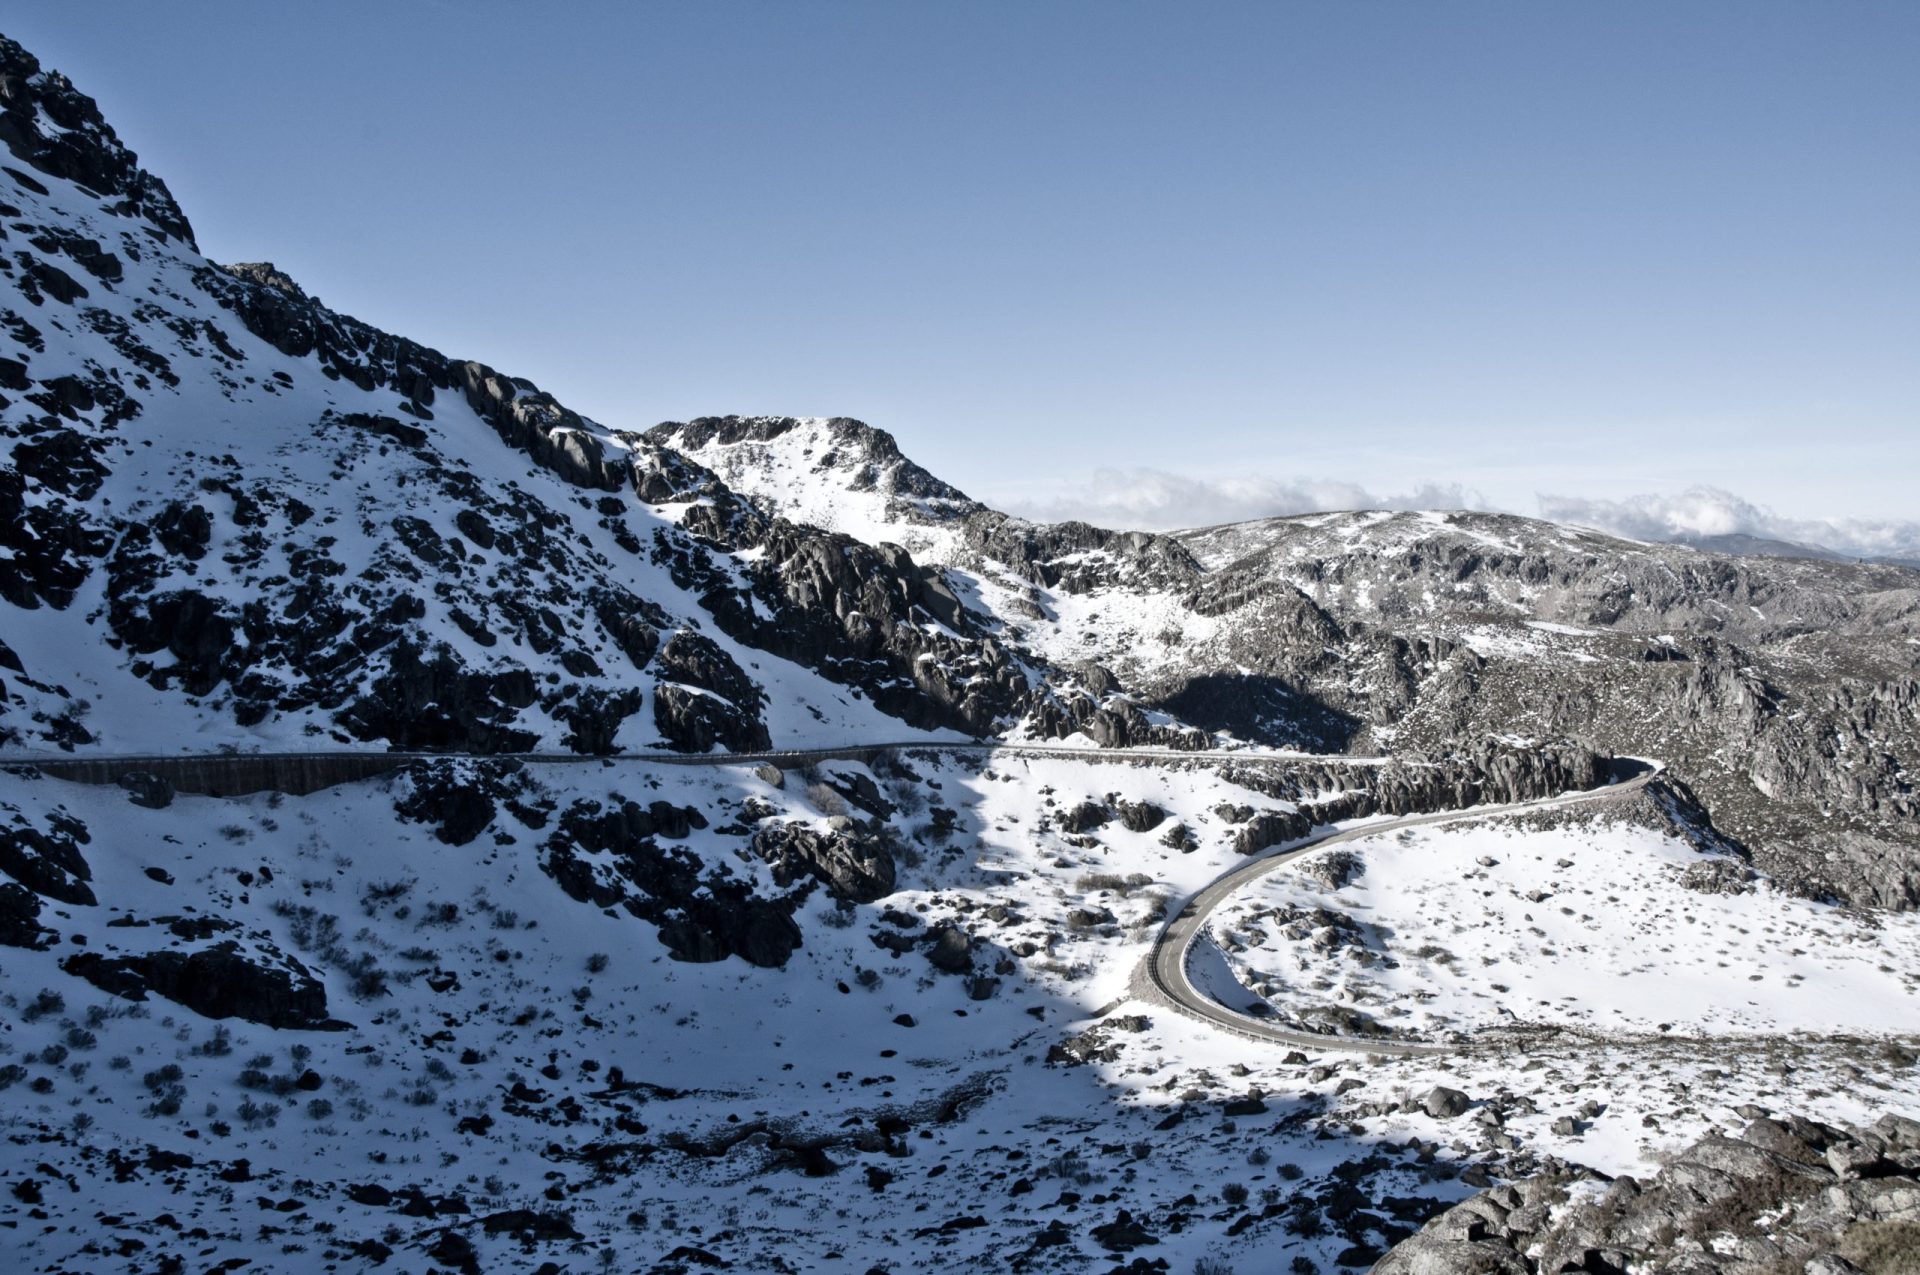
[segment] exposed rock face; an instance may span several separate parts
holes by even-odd
[[[682,452],[699,452],[716,445],[728,448],[763,446],[806,426],[819,425],[825,440],[815,464],[816,470],[847,474],[847,484],[852,490],[877,491],[902,502],[943,502],[970,507],[973,503],[963,494],[906,458],[890,435],[849,418],[834,418],[821,422],[806,422],[794,417],[699,417],[687,423],[667,422],[647,432],[649,439]]]
[[[16,160],[40,172],[79,183],[118,201],[118,212],[147,221],[156,231],[192,245],[192,230],[163,182],[139,168],[136,156],[122,145],[92,99],[76,90],[64,74],[43,70],[35,57],[12,40],[0,36],[0,140]],[[40,127],[43,117],[55,127]]]
[[[817,878],[835,897],[858,903],[870,903],[894,892],[896,871],[891,845],[884,833],[884,824],[865,824],[842,817],[833,820],[825,833],[798,822],[772,824],[757,831],[752,841],[753,852],[773,866],[775,881],[784,887],[803,877]]]
[[[701,859],[682,848],[661,846],[660,841],[683,839],[694,829],[708,826],[700,811],[657,801],[646,807],[624,801],[609,805],[582,801],[563,811],[545,845],[543,868],[569,897],[602,908],[618,907],[657,926],[661,941],[676,959],[712,963],[736,954],[755,966],[780,967],[802,943],[801,931],[791,918],[798,896],[760,897],[750,885],[724,872],[707,871]]]
[[[1347,766],[1326,762],[1304,763],[1278,771],[1248,768],[1234,770],[1235,782],[1295,804],[1293,809],[1248,812],[1233,833],[1237,853],[1252,854],[1308,835],[1316,826],[1374,814],[1402,815],[1456,809],[1478,804],[1522,802],[1600,786],[1608,777],[1610,760],[1576,744],[1516,748],[1491,742],[1432,761],[1397,761],[1375,766]]]
[[[0,805],[0,813],[7,818],[9,826],[0,827],[0,870],[27,889],[50,900],[73,905],[92,906],[97,902],[90,884],[92,873],[79,848],[92,840],[87,827],[79,820],[59,811],[49,814],[45,829],[37,827],[12,806]]]
[[[727,636],[804,665],[861,691],[883,710],[913,725],[987,733],[1014,719],[1027,695],[1027,683],[1012,655],[985,633],[984,619],[966,610],[939,572],[923,568],[900,546],[867,544],[848,536],[760,515],[715,476],[682,457],[669,458],[656,449],[636,462],[636,485],[649,496],[697,500],[680,514],[680,525],[704,543],[729,552],[754,551],[742,575],[722,572],[703,554],[659,540],[655,551],[682,586],[697,593]]]
[[[735,661],[708,638],[690,631],[682,631],[673,635],[659,654],[658,672],[662,678],[714,693],[747,713],[756,715],[766,696]]]
[[[139,1002],[151,992],[212,1019],[238,1018],[276,1028],[307,1029],[335,1029],[345,1026],[328,1018],[325,988],[299,960],[275,951],[269,961],[244,953],[237,943],[227,940],[193,951],[159,950],[140,955],[109,957],[87,951],[63,960],[61,968],[110,993]]]
[[[465,845],[477,838],[495,819],[500,801],[508,799],[516,791],[503,762],[443,762],[415,764],[409,768],[403,785],[404,791],[394,805],[400,818],[431,823],[439,840],[452,845]]]
[[[869,545],[768,515],[667,445],[600,427],[526,381],[396,336],[333,311],[268,262],[219,267],[200,258],[163,185],[140,170],[89,101],[10,42],[0,47],[0,135],[21,165],[0,179],[21,246],[3,262],[9,296],[0,343],[0,548],[10,553],[0,592],[15,608],[65,608],[103,567],[116,669],[246,728],[284,720],[334,741],[465,752],[520,751],[537,742],[592,754],[658,738],[677,748],[764,748],[760,687],[701,705],[677,690],[656,697],[649,731],[646,688],[623,683],[621,668],[651,669],[663,634],[711,622],[735,641],[775,656],[762,678],[796,662],[910,722],[989,733],[1018,719],[1029,677],[938,573],[896,547]],[[64,677],[26,669],[0,701],[0,734],[9,742],[69,747],[93,741]],[[206,414],[273,421],[236,442],[277,435],[288,447],[184,452],[171,430],[147,438],[130,429],[154,394],[178,395]],[[848,440],[873,454],[863,486],[915,501],[965,503],[873,431],[846,421]],[[522,455],[530,482],[497,482],[498,443]],[[53,325],[25,317],[49,305],[72,313]],[[68,354],[97,335],[111,356]],[[685,503],[669,523],[644,503]],[[657,591],[657,563],[670,565],[677,586]]]
[[[0,944],[9,946],[42,949],[52,946],[59,936],[38,922],[42,908],[41,900],[32,891],[11,882],[0,882]]]
[[[1420,1233],[1398,1245],[1373,1268],[1374,1275],[1553,1275],[1562,1272],[1639,1272],[1654,1275],[1785,1270],[1892,1271],[1906,1269],[1920,1239],[1920,1122],[1889,1114],[1868,1128],[1834,1127],[1796,1117],[1756,1118],[1737,1139],[1711,1135],[1678,1154],[1650,1180],[1598,1178],[1605,1189],[1574,1194],[1571,1188],[1597,1180],[1589,1171],[1551,1173],[1480,1193],[1431,1220]]]
[[[654,699],[655,723],[662,737],[677,751],[704,753],[718,746],[729,752],[761,751],[770,747],[770,740],[763,723],[730,701],[677,684],[662,682],[656,688]]]
[[[1033,584],[1070,593],[1083,593],[1121,582],[1136,587],[1194,584],[1200,577],[1200,569],[1186,549],[1169,537],[1146,532],[1108,530],[1077,521],[1042,525],[982,508],[971,511],[963,526],[964,543],[976,556],[1002,565]]]
[[[1910,775],[1920,739],[1913,637],[1920,627],[1920,574],[1897,567],[1791,559],[1727,558],[1675,546],[1648,546],[1506,516],[1452,513],[1331,515],[1243,524],[1178,535],[1208,571],[1193,604],[1226,622],[1205,649],[1183,651],[1182,667],[1251,669],[1344,716],[1347,747],[1362,748],[1382,729],[1397,751],[1444,748],[1461,737],[1515,731],[1543,739],[1574,735],[1603,750],[1663,758],[1712,810],[1715,823],[1754,850],[1758,866],[1802,892],[1889,906],[1912,906],[1920,873]]]

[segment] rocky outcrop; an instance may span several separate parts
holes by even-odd
[[[793,417],[755,416],[698,417],[688,422],[666,422],[646,432],[649,440],[681,452],[703,452],[710,448],[771,443],[799,429],[815,430],[824,440],[814,460],[815,469],[832,473],[854,491],[878,491],[903,503],[914,500],[922,510],[943,505],[961,508],[978,507],[968,497],[904,456],[892,436],[854,419],[841,417],[811,421]]]
[[[64,74],[43,69],[34,56],[12,40],[0,36],[0,141],[16,160],[44,174],[71,181],[118,201],[117,211],[145,221],[159,233],[193,245],[192,229],[163,182],[139,167],[137,156],[123,145],[92,99],[76,90]]]
[[[58,941],[58,934],[39,922],[42,909],[41,899],[31,891],[11,882],[0,882],[0,945],[44,950]]]
[[[852,537],[765,514],[712,471],[662,445],[677,440],[692,449],[743,430],[778,438],[793,422],[759,419],[657,427],[633,453],[635,490],[650,503],[683,506],[678,523],[704,546],[731,554],[752,552],[742,575],[718,567],[710,556],[662,541],[656,545],[656,559],[666,563],[683,586],[696,591],[723,631],[738,641],[789,659],[860,691],[882,710],[915,726],[991,734],[1018,717],[1028,697],[1028,682],[1015,657],[990,635],[987,618],[969,611],[941,571],[921,565],[900,545],[866,543]],[[921,491],[926,500],[964,500],[957,492],[895,473],[903,492]]]
[[[1079,802],[1057,813],[1054,817],[1054,823],[1063,832],[1074,834],[1086,833],[1104,826],[1112,819],[1112,814],[1103,803],[1088,800]]]
[[[759,715],[767,697],[728,654],[709,638],[685,630],[675,634],[659,652],[654,707],[656,725],[671,747],[684,752],[708,752],[717,745],[730,752],[763,751],[770,746],[769,734]]]
[[[86,951],[63,960],[62,969],[110,993],[138,1002],[152,993],[213,1019],[237,1018],[275,1028],[333,1030],[346,1026],[328,1018],[325,986],[295,958],[276,951],[267,958],[245,952],[231,939],[192,951],[162,950],[135,955],[110,956]]]
[[[870,903],[894,892],[897,869],[886,825],[839,816],[829,819],[824,831],[800,822],[771,823],[753,834],[752,851],[772,866],[775,881],[784,887],[804,878],[817,879],[835,897],[857,903]]]
[[[681,840],[708,823],[698,810],[656,801],[644,807],[628,800],[613,803],[579,802],[563,811],[546,843],[541,867],[570,898],[601,908],[618,908],[655,925],[660,939],[674,959],[709,963],[736,955],[758,967],[781,967],[802,943],[801,931],[791,918],[798,897],[761,898],[750,885],[722,869],[713,870],[685,848],[662,846],[661,841]]]
[[[80,848],[92,840],[86,824],[59,809],[45,815],[45,828],[37,827],[13,806],[0,806],[0,812],[8,817],[8,825],[0,828],[0,870],[31,892],[50,900],[77,906],[94,906],[97,901],[91,885],[92,874]]]
[[[372,680],[369,691],[341,714],[342,723],[362,740],[384,740],[401,749],[430,751],[521,752],[531,749],[538,736],[508,724],[534,698],[533,680],[524,674],[473,672],[448,649],[424,651],[411,640],[394,642],[383,673]]]
[[[1378,814],[1404,815],[1528,801],[1603,786],[1612,775],[1612,760],[1573,742],[1522,748],[1490,740],[1441,758],[1395,760],[1377,765],[1304,762],[1278,769],[1235,767],[1228,772],[1243,786],[1292,803],[1292,808],[1249,811],[1232,835],[1235,851],[1246,856],[1306,836],[1317,826]]]
[[[1100,587],[1121,584],[1140,589],[1189,586],[1198,581],[1202,572],[1190,553],[1174,539],[1149,532],[1108,530],[1077,521],[1049,524],[1032,522],[981,508],[968,516],[963,526],[963,542],[973,554],[1003,566],[1035,584],[1069,593],[1086,593]]]
[[[1459,739],[1498,733],[1584,738],[1605,751],[1662,758],[1777,882],[1814,897],[1901,908],[1920,902],[1920,827],[1911,780],[1920,746],[1912,640],[1920,635],[1920,573],[1892,566],[1787,558],[1732,558],[1675,546],[1637,544],[1501,514],[1328,514],[1179,533],[1177,537],[1209,571],[1190,596],[1191,608],[1221,621],[1216,638],[1170,662],[1156,703],[1187,720],[1278,743],[1308,737],[1321,747],[1441,751]]]
[[[433,824],[437,839],[449,845],[466,845],[476,838],[495,820],[501,802],[511,800],[525,788],[524,777],[513,763],[465,761],[412,762],[396,787],[395,813],[402,819]]]
[[[1826,1275],[1907,1270],[1920,1250],[1920,1122],[1890,1113],[1867,1127],[1833,1126],[1793,1116],[1771,1117],[1756,1109],[1739,1138],[1710,1135],[1676,1155],[1650,1179],[1612,1178],[1577,1169],[1545,1174],[1482,1192],[1439,1215],[1375,1264],[1372,1275],[1557,1275],[1574,1272],[1635,1272],[1639,1275],[1709,1275],[1713,1272],[1818,1271]]]

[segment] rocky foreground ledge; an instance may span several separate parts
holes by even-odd
[[[1782,1275],[1912,1275],[1920,1270],[1920,1121],[1888,1113],[1869,1127],[1836,1127],[1793,1116],[1774,1117],[1751,1105],[1739,1111],[1751,1121],[1737,1139],[1712,1134],[1675,1155],[1650,1179],[1612,1178],[1583,1169],[1550,1172],[1483,1191],[1435,1218],[1374,1265],[1372,1275]]]

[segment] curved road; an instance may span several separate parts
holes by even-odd
[[[572,764],[625,761],[678,766],[793,765],[922,750],[981,753],[1088,761],[1378,765],[1386,759],[1267,751],[1203,751],[1079,748],[972,740],[920,740],[726,754],[642,753],[587,755],[571,753],[477,754],[356,750],[330,750],[218,754],[0,754],[0,766],[37,766],[58,777],[62,771],[88,782],[111,782],[126,771],[202,758],[239,760],[273,758],[290,762],[348,759],[401,766],[416,761],[458,759],[511,761],[527,764]],[[1659,772],[1659,766],[1637,763],[1641,769],[1602,788],[1537,800],[1402,817],[1333,832],[1238,865],[1189,898],[1163,928],[1133,979],[1135,997],[1164,1005],[1217,1028],[1252,1039],[1304,1048],[1410,1056],[1444,1050],[1442,1045],[1333,1036],[1286,1028],[1228,1007],[1199,991],[1190,980],[1188,965],[1194,943],[1202,938],[1207,916],[1238,888],[1329,846],[1408,827],[1576,805],[1638,789]]]
[[[1236,890],[1299,859],[1333,845],[1408,828],[1514,813],[1562,808],[1638,790],[1660,772],[1658,766],[1653,766],[1601,788],[1526,802],[1479,806],[1457,811],[1408,816],[1329,833],[1293,847],[1234,867],[1188,899],[1165,925],[1134,978],[1134,994],[1243,1037],[1302,1048],[1403,1056],[1442,1052],[1450,1047],[1436,1044],[1335,1036],[1287,1028],[1226,1006],[1195,987],[1190,978],[1189,959],[1195,942],[1203,937],[1207,917]]]

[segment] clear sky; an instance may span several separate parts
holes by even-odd
[[[1340,479],[1377,498],[1436,484],[1530,513],[1540,492],[1606,501],[1712,483],[1791,517],[1920,519],[1920,3],[1806,3],[963,3],[476,4],[414,0],[305,5],[12,0],[3,27],[81,85],[180,198],[212,257],[273,260],[338,309],[535,380],[587,414],[623,427],[727,411],[854,415],[895,432],[908,452],[979,497],[1064,511],[1185,500],[1196,523],[1254,493]]]

